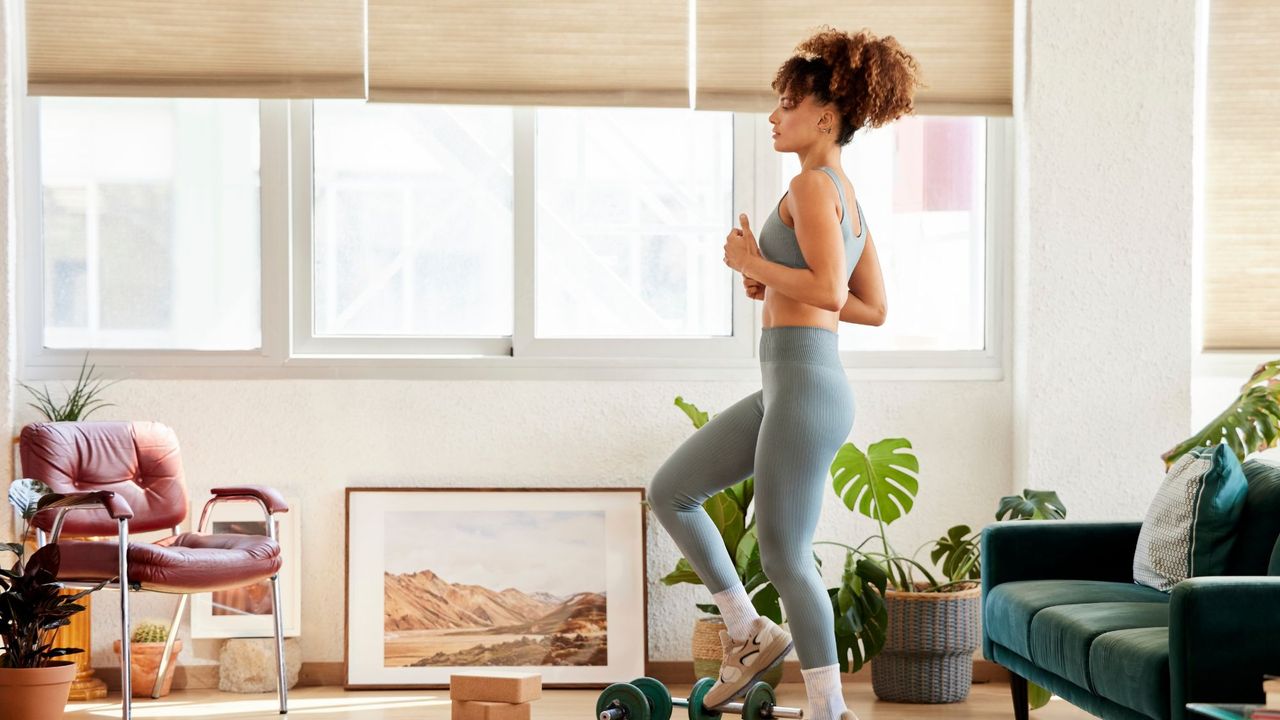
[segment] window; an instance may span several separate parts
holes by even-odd
[[[43,98],[24,117],[34,133],[36,193],[25,266],[38,281],[30,284],[26,339],[42,341],[24,355],[29,366],[79,365],[81,349],[101,350],[123,365],[237,365],[275,368],[285,377],[296,367],[404,367],[469,377],[537,377],[548,368],[577,368],[572,377],[663,377],[649,367],[704,378],[754,377],[759,303],[747,300],[737,277],[722,263],[723,238],[746,210],[757,230],[798,169],[796,156],[772,152],[765,115],[662,109],[402,105],[341,100],[293,101]],[[843,156],[881,254],[891,310],[883,328],[841,325],[841,348],[850,367],[978,369],[962,377],[999,377],[1000,236],[1007,231],[1004,183],[987,192],[990,172],[1008,174],[1008,123],[1000,119],[925,117],[859,135]]]
[[[535,242],[535,336],[545,338],[731,336],[734,274],[722,261],[722,241],[733,213],[733,114],[656,109],[538,109],[536,117],[535,176],[536,217]]]
[[[314,102],[313,301],[314,333],[318,336],[511,336],[513,328],[513,143],[511,108],[371,104],[338,100]]]
[[[99,348],[240,350],[260,346],[260,250],[258,102],[254,101],[76,98],[51,97],[39,102],[39,202],[42,237],[43,341],[47,348]]]
[[[984,350],[986,303],[986,122],[984,118],[906,117],[887,127],[859,132],[843,151],[842,166],[853,183],[875,245],[884,276],[889,312],[883,327],[840,324],[840,350],[911,351]],[[779,199],[800,168],[796,154],[785,154]]]

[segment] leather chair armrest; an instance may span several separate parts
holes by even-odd
[[[211,493],[217,498],[250,497],[260,500],[271,514],[288,512],[289,508],[282,495],[272,488],[258,485],[239,485],[212,489]]]
[[[93,491],[87,492],[65,494],[61,493],[50,493],[41,498],[37,506],[37,513],[56,509],[67,510],[79,507],[103,507],[112,519],[129,519],[133,517],[133,511],[125,498],[111,491]]]
[[[1176,585],[1170,594],[1169,657],[1173,707],[1181,708],[1188,702],[1262,703],[1265,698],[1262,688],[1263,674],[1280,674],[1280,576],[1214,576],[1190,578]]]

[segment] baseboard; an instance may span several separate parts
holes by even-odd
[[[692,684],[695,679],[692,661],[651,661],[648,665],[648,675],[667,684]],[[1008,682],[1009,675],[1007,670],[995,663],[982,659],[974,658],[973,683]],[[782,683],[804,683],[799,662],[792,661],[783,663]],[[842,674],[843,682],[871,682],[870,666],[874,664],[874,659],[857,672]]]
[[[344,685],[343,662],[304,662],[301,667],[298,686],[340,686]],[[172,689],[209,689],[218,687],[218,667],[214,665],[178,666],[175,671]],[[694,680],[693,663],[689,661],[650,661],[646,674],[667,684],[691,684]],[[1002,666],[984,659],[974,659],[973,683],[1008,682],[1010,674]],[[96,675],[105,682],[111,691],[118,691],[120,686],[120,673],[118,667],[95,668]],[[799,662],[783,662],[783,683],[803,683]],[[845,682],[870,682],[870,667],[865,667],[858,672],[843,675]]]

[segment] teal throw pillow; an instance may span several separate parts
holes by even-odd
[[[1135,582],[1169,593],[1177,583],[1190,577],[1222,575],[1236,535],[1237,522],[1243,509],[1248,484],[1239,461],[1227,445],[1220,444],[1213,447],[1197,447],[1178,458],[1170,468],[1147,512],[1140,530],[1133,568]]]

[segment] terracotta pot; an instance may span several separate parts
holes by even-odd
[[[699,618],[695,623],[692,643],[694,672],[695,679],[705,677],[718,678],[723,654],[723,649],[719,639],[719,631],[727,629],[723,619],[717,616]],[[761,679],[776,689],[783,677],[783,664],[779,663],[764,673]]]
[[[0,668],[0,697],[4,698],[0,705],[0,720],[58,720],[63,717],[71,684],[75,676],[77,668],[74,662],[58,661],[47,667],[37,668]]]
[[[149,643],[130,642],[130,664],[132,697],[150,697],[163,652],[165,643],[161,642]],[[169,694],[178,655],[182,647],[182,640],[175,639],[170,658],[160,689],[160,697]],[[114,651],[119,658],[121,646],[119,639],[112,642]]]

